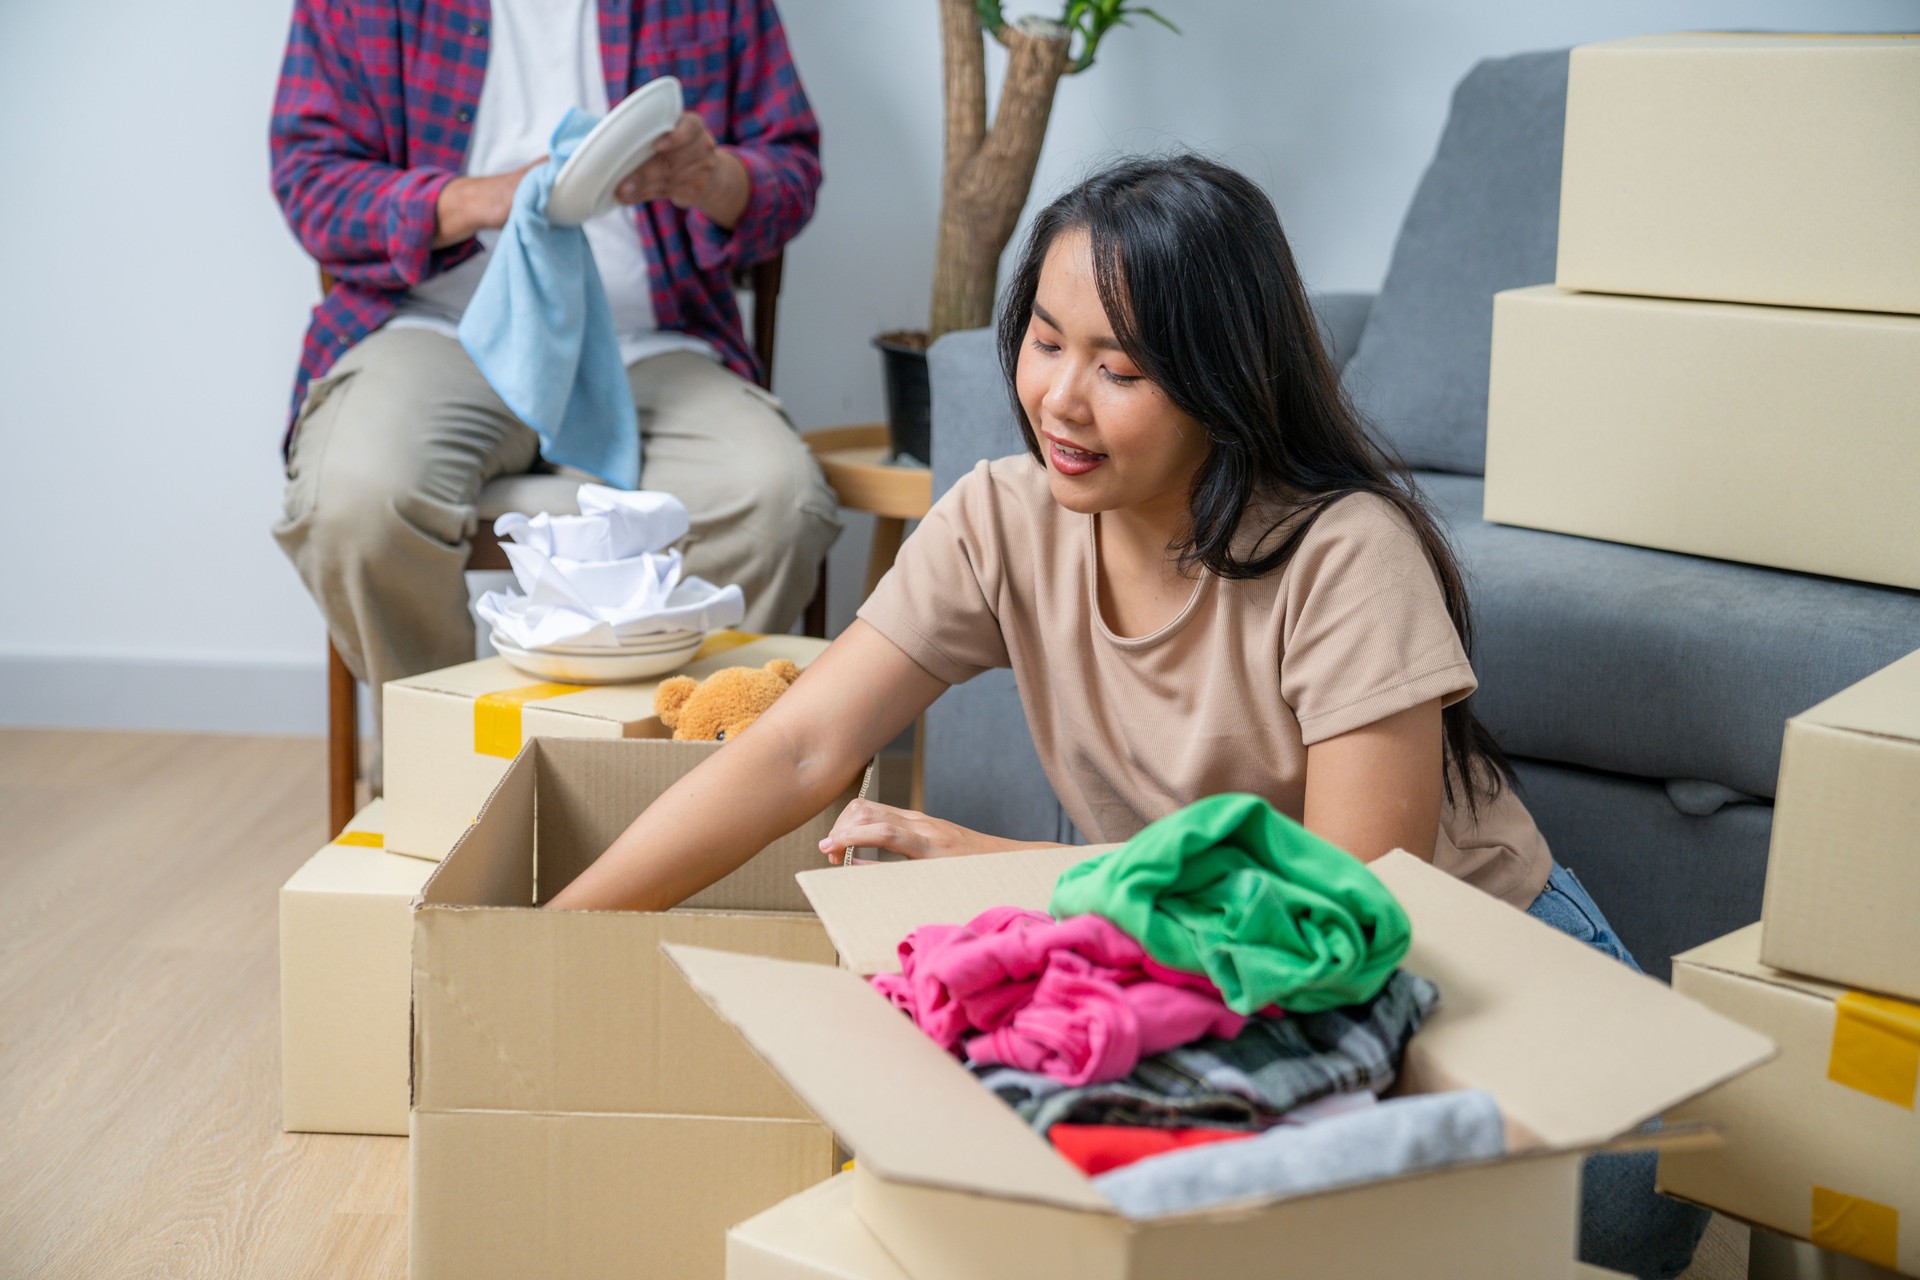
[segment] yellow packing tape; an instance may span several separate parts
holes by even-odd
[[[557,697],[583,691],[591,686],[560,683],[538,683],[479,696],[475,701],[473,715],[475,753],[512,759],[522,746],[522,708],[526,702]]]
[[[1895,1208],[1814,1185],[1812,1189],[1810,1241],[1819,1247],[1862,1259],[1890,1270],[1898,1265],[1899,1211]]]
[[[340,833],[331,843],[336,845],[371,848],[384,848],[384,833],[364,830],[351,830]]]
[[[1835,1024],[1827,1076],[1834,1082],[1910,1110],[1915,1109],[1916,1087],[1920,1084],[1920,1006],[1887,997],[1848,992],[1836,1000]]]

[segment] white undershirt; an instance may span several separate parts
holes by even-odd
[[[553,130],[570,107],[604,116],[609,106],[601,67],[596,0],[492,0],[488,61],[462,174],[487,176],[514,170],[546,155]],[[658,329],[653,311],[647,257],[629,207],[622,206],[583,224],[606,292],[624,364],[669,350],[693,350],[718,358],[709,344],[685,334]],[[428,328],[452,336],[479,283],[498,232],[485,229],[477,234],[484,252],[411,288],[388,323],[392,327]]]

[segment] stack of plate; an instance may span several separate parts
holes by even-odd
[[[498,654],[520,670],[557,682],[599,684],[636,681],[671,672],[693,660],[708,636],[705,632],[686,630],[650,633],[621,640],[617,646],[553,644],[534,650],[521,649],[495,629],[489,639]]]

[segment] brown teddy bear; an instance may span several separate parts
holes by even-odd
[[[688,676],[673,676],[660,684],[654,698],[655,711],[676,741],[725,741],[735,737],[753,722],[799,677],[800,669],[788,659],[774,659],[761,668],[737,667],[722,669],[700,681]]]

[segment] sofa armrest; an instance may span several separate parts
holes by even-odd
[[[1345,292],[1314,295],[1311,301],[1336,369],[1343,369],[1356,349],[1372,303],[1376,295],[1372,293]]]

